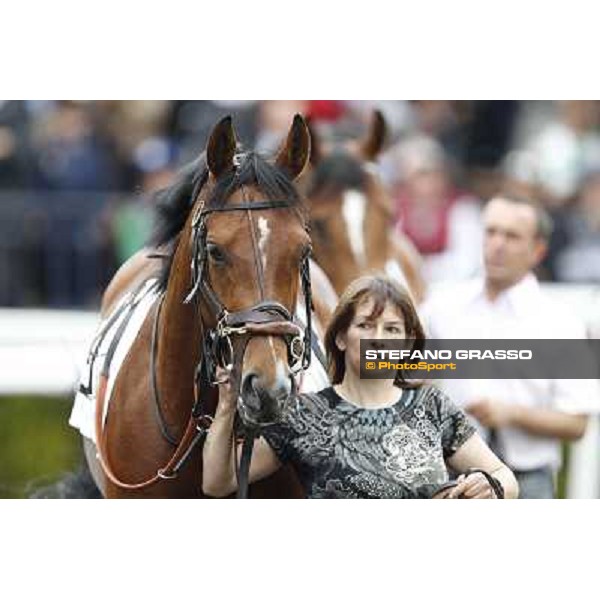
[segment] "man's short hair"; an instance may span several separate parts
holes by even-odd
[[[554,227],[552,218],[549,213],[541,203],[530,198],[522,196],[502,194],[494,196],[489,200],[488,204],[494,200],[503,200],[514,204],[528,206],[534,211],[536,219],[536,237],[546,242],[550,240]]]

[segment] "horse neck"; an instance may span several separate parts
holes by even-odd
[[[369,268],[381,268],[390,256],[391,250],[389,240],[389,231],[390,227],[388,218],[384,211],[374,206],[369,212],[369,217],[365,225],[365,243],[369,265]]]
[[[194,376],[195,368],[201,358],[200,343],[201,338],[199,318],[195,304],[184,304],[183,301],[190,289],[190,259],[187,242],[190,234],[186,227],[180,238],[180,242],[175,252],[165,293],[158,328],[159,340],[157,362],[157,377],[166,412],[170,415],[172,420],[180,422],[183,417],[188,418],[194,399]]]
[[[392,254],[392,250],[389,238],[392,225],[391,215],[389,212],[391,202],[382,183],[372,176],[367,183],[365,192],[369,198],[369,204],[368,219],[365,225],[365,240],[369,257],[369,267],[380,268]]]

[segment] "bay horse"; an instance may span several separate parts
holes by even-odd
[[[425,287],[421,273],[420,256],[408,238],[393,231],[393,208],[391,198],[376,172],[375,161],[384,146],[387,128],[382,112],[375,110],[365,138],[334,145],[322,143],[311,125],[311,170],[302,178],[311,216],[311,231],[315,259],[328,276],[339,295],[350,282],[359,276],[374,271],[385,272],[408,287],[416,301],[423,299]]]
[[[311,248],[306,209],[293,183],[306,166],[310,152],[310,134],[302,117],[297,114],[273,165],[254,152],[240,153],[230,116],[219,122],[210,135],[205,154],[181,172],[178,180],[160,195],[161,226],[155,239],[162,268],[157,269],[146,255],[123,267],[104,293],[102,315],[110,320],[125,298],[137,298],[139,288],[155,277],[156,296],[113,382],[109,405],[104,404],[108,377],[104,368],[98,385],[95,430],[96,444],[84,438],[85,457],[104,497],[201,497],[202,465],[200,440],[209,425],[217,403],[217,390],[213,382],[215,364],[230,365],[233,389],[238,396],[238,412],[244,425],[256,427],[278,420],[286,401],[295,393],[294,371],[307,367],[311,348],[311,286],[309,257]],[[249,487],[255,497],[299,497],[303,494],[292,469],[284,467],[271,477]],[[306,303],[306,327],[300,327],[293,319],[300,290]]]

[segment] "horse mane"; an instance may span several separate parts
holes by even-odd
[[[205,152],[200,157],[182,168],[176,176],[174,183],[154,194],[155,210],[155,224],[154,231],[150,239],[150,245],[156,247],[165,247],[166,253],[159,277],[159,286],[162,291],[166,288],[177,244],[175,241],[184,227],[198,195],[208,180],[209,174]],[[234,160],[236,167],[219,178],[206,204],[207,207],[222,207],[229,197],[244,185],[255,185],[270,200],[284,200],[292,207],[301,205],[301,199],[293,183],[283,170],[272,164],[256,152],[239,152]]]
[[[352,189],[363,191],[366,184],[366,173],[363,165],[360,160],[348,153],[342,150],[337,150],[325,157],[315,167],[308,192],[308,196],[312,197],[326,192],[332,195],[337,194],[348,189]]]

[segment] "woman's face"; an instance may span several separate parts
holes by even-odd
[[[401,311],[391,304],[387,303],[381,315],[374,319],[370,318],[375,302],[370,298],[365,298],[357,307],[355,315],[346,333],[340,333],[336,338],[336,343],[339,349],[345,352],[346,370],[350,369],[356,374],[360,374],[360,339],[379,339],[383,340],[398,339],[405,339],[406,335],[404,319]]]

